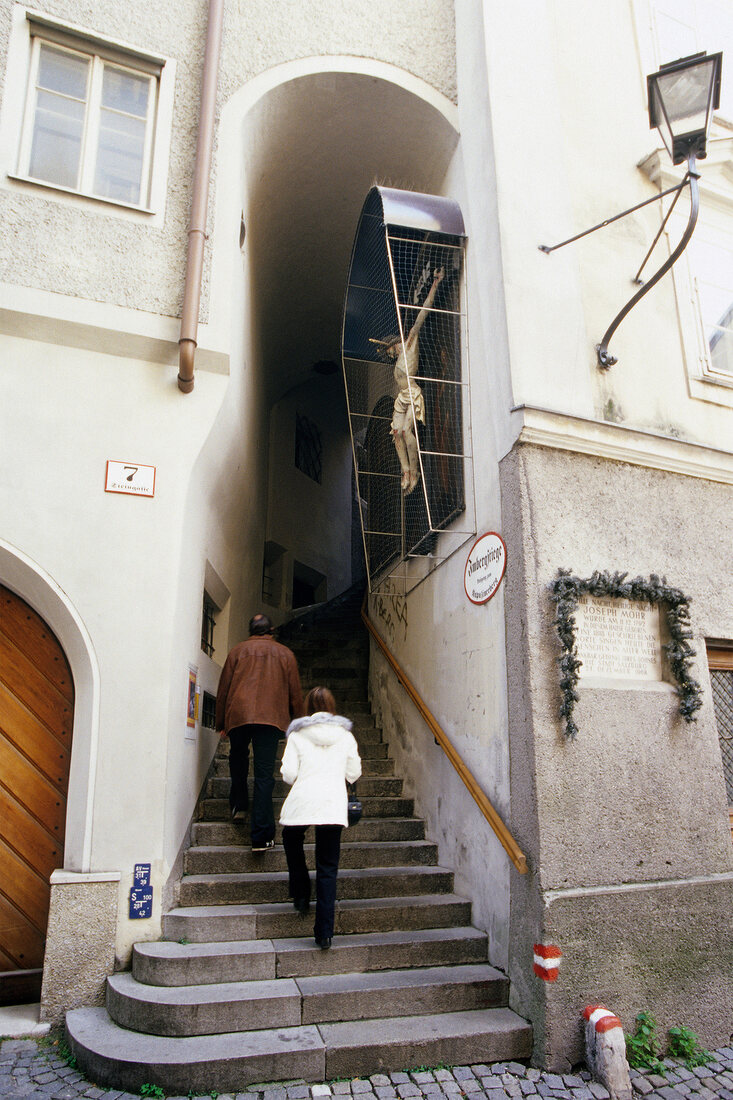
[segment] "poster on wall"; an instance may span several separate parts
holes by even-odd
[[[467,597],[473,604],[483,604],[489,601],[497,591],[505,572],[507,560],[506,547],[502,538],[495,532],[488,532],[478,538],[468,555],[464,573],[464,586]]]

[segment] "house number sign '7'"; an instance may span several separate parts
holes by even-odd
[[[489,532],[479,537],[468,554],[464,574],[464,586],[467,597],[473,604],[482,604],[488,602],[496,592],[504,575],[507,559],[506,547],[501,536],[494,532]]]
[[[149,497],[153,497],[155,492],[155,481],[156,467],[137,463],[108,460],[106,468],[105,487],[105,492],[118,493]]]

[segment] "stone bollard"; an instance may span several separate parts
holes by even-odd
[[[587,1066],[593,1077],[606,1087],[613,1100],[631,1100],[632,1091],[626,1054],[625,1040],[621,1022],[616,1016],[603,1006],[593,1005],[584,1009]]]

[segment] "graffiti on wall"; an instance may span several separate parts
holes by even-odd
[[[387,580],[383,591],[374,595],[373,609],[376,616],[380,621],[391,644],[395,644],[395,640],[406,641],[408,629],[407,600],[405,596],[397,592],[394,582]]]

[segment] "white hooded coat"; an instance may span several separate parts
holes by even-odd
[[[280,823],[285,826],[332,824],[347,825],[347,795],[346,782],[355,782],[361,774],[361,764],[357,743],[351,732],[352,724],[347,718],[326,712],[317,712],[312,715],[294,720],[289,726],[281,766],[281,774],[285,782],[293,786],[285,801],[280,814]]]

